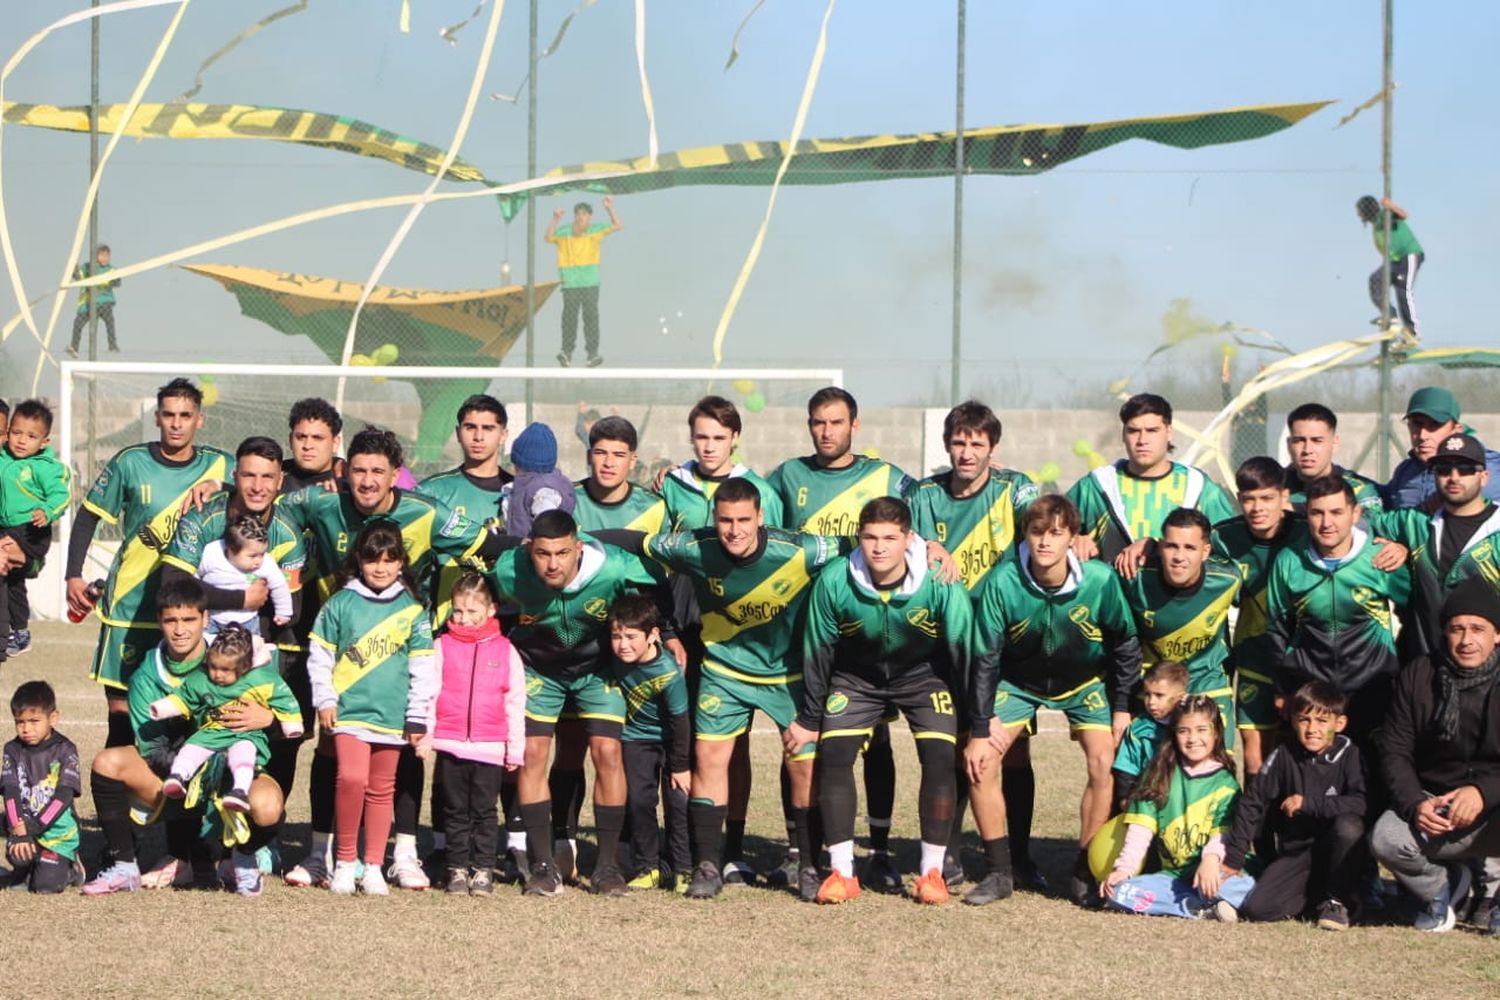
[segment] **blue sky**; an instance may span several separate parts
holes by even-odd
[[[965,390],[1046,398],[1049,377],[1092,388],[1126,372],[1161,338],[1161,317],[1172,298],[1187,297],[1202,316],[1266,328],[1297,348],[1369,331],[1364,278],[1380,261],[1352,212],[1355,197],[1379,190],[1379,114],[1373,110],[1335,132],[1337,118],[1380,88],[1379,0],[1248,4],[1178,0],[1149,4],[969,0],[967,125],[1082,121],[1322,99],[1341,102],[1288,131],[1261,141],[1187,152],[1132,142],[1042,176],[966,181]],[[936,401],[947,390],[952,182],[947,178],[783,190],[761,260],[727,338],[730,364],[843,365],[852,389],[873,403]],[[1491,344],[1489,286],[1497,187],[1490,122],[1499,7],[1398,2],[1395,188],[1430,256],[1418,294],[1428,344]],[[483,33],[482,17],[447,46],[437,30],[470,14],[474,0],[414,0],[412,33],[398,32],[398,0],[323,0],[257,35],[211,68],[199,101],[281,105],[355,116],[442,146],[455,127]],[[427,178],[376,161],[272,143],[124,141],[102,183],[102,233],[120,264],[326,203],[421,190]],[[698,187],[618,199],[626,229],[606,244],[603,295],[604,354],[612,363],[707,364],[712,330],[763,212],[767,190]],[[769,0],[743,32],[739,62],[723,71],[732,33],[753,0],[648,0],[648,60],[662,149],[786,135],[802,88],[824,4],[812,0]],[[806,127],[809,137],[952,127],[954,4],[841,1],[831,21],[827,58]],[[604,0],[581,13],[540,74],[539,167],[644,153],[647,133],[635,68],[631,2]],[[232,298],[212,283],[171,268],[138,277],[121,289],[118,319],[128,358],[182,358],[185,342],[205,360],[286,360],[287,339],[240,317]],[[37,295],[60,273],[88,176],[85,138],[7,127],[3,162],[6,211],[28,289]],[[492,204],[482,199],[429,207],[383,280],[434,289],[492,286],[507,255],[518,278],[525,264],[525,225],[504,226]],[[316,225],[213,253],[204,262],[253,265],[359,279],[371,269],[401,217],[389,210]],[[146,99],[166,101],[188,87],[199,61],[247,24],[285,4],[197,0]],[[47,103],[86,102],[88,30],[79,26],[52,36],[7,81],[6,98]],[[167,7],[105,20],[102,100],[124,102],[171,14]],[[483,100],[461,154],[496,179],[525,175],[525,106]],[[509,2],[484,92],[512,91],[525,72],[526,3]],[[71,3],[13,4],[0,45],[7,53]],[[6,343],[0,390],[12,395],[35,354],[24,331]],[[557,351],[555,302],[538,317],[538,358]],[[542,0],[539,32],[544,44],[573,3]],[[539,276],[556,274],[550,247],[537,249]],[[10,287],[0,290],[0,314],[15,314]],[[539,232],[549,212],[566,198],[541,202]]]

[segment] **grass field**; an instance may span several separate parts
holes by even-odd
[[[522,899],[516,889],[501,889],[492,899],[449,899],[438,893],[394,894],[387,899],[336,899],[321,891],[287,889],[274,878],[262,898],[244,901],[226,893],[157,891],[89,900],[73,892],[59,898],[0,893],[0,918],[8,939],[4,995],[165,996],[189,990],[204,996],[481,996],[511,992],[536,996],[944,996],[971,995],[1136,997],[1168,994],[1246,996],[1500,997],[1500,942],[1467,930],[1427,937],[1404,927],[1357,928],[1338,936],[1300,924],[1233,926],[1080,911],[1062,900],[1023,894],[985,908],[921,908],[905,900],[868,894],[841,908],[797,904],[789,895],[753,888],[729,889],[719,900],[693,904],[660,890],[607,901],[573,888],[556,900]],[[33,650],[4,667],[3,692],[39,676],[59,690],[62,730],[78,744],[86,764],[103,740],[103,697],[85,677],[93,629],[42,623]],[[1036,854],[1054,884],[1061,884],[1071,857],[1082,762],[1053,719],[1035,743],[1039,782]],[[750,833],[772,836],[781,825],[773,763],[777,742],[768,734],[753,741],[758,770]],[[900,780],[895,836],[905,867],[915,867],[915,758],[908,738],[895,734]],[[293,794],[283,840],[288,859],[300,857],[307,834],[305,784]],[[85,856],[92,866],[102,846],[84,790]],[[751,844],[769,864],[780,858],[781,844],[752,836]]]

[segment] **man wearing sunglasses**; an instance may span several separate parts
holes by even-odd
[[[1429,386],[1417,389],[1410,398],[1404,419],[1412,442],[1409,454],[1395,469],[1391,479],[1382,489],[1385,509],[1423,508],[1431,512],[1439,487],[1431,464],[1441,445],[1452,435],[1467,431],[1461,420],[1460,406],[1454,394],[1445,388]],[[1500,502],[1500,453],[1485,449],[1480,464],[1487,468],[1489,476],[1482,493],[1491,501]]]

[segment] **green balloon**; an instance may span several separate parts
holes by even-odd
[[[1038,471],[1037,476],[1041,482],[1056,482],[1061,475],[1061,470],[1059,465],[1054,462],[1049,462],[1042,466]]]
[[[754,413],[762,411],[766,405],[766,401],[764,395],[757,391],[748,394],[745,399],[745,406],[748,411]]]
[[[1079,457],[1087,457],[1093,450],[1092,446],[1087,439],[1080,438],[1074,441],[1072,449],[1074,454]]]

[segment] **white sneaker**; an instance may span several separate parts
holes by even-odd
[[[755,869],[743,860],[733,860],[724,864],[721,870],[721,876],[725,885],[753,885],[756,880]]]
[[[141,875],[140,884],[142,889],[157,889],[190,887],[195,883],[191,865],[186,863],[180,863],[176,858],[170,858],[154,869]]]
[[[367,866],[359,881],[359,888],[362,893],[373,896],[385,896],[389,894],[387,883],[378,866]]]
[[[330,875],[324,858],[310,854],[303,861],[286,872],[283,877],[286,885],[294,887],[309,887],[328,888],[330,883]]]
[[[354,895],[357,889],[356,866],[355,862],[337,862],[329,886],[330,892],[337,895]]]
[[[422,867],[420,860],[414,857],[402,857],[394,860],[388,871],[390,879],[401,889],[415,891],[427,890],[430,886],[430,881]],[[382,877],[381,884],[384,892],[385,881]],[[373,870],[377,876],[380,874],[377,867]]]

